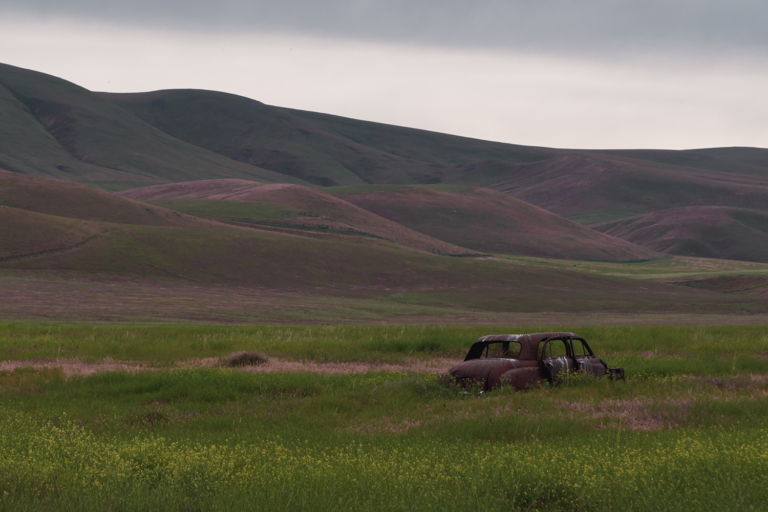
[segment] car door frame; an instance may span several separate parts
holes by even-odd
[[[541,356],[539,361],[544,375],[549,382],[555,382],[560,379],[560,374],[564,372],[566,380],[570,373],[576,370],[576,363],[573,354],[573,349],[570,341],[571,337],[563,336],[559,336],[542,340],[543,346]],[[552,341],[562,341],[566,349],[566,356],[546,357],[546,351]]]

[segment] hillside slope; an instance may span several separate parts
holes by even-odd
[[[367,184],[462,184],[511,190],[551,179],[546,171],[553,166],[564,166],[560,159],[571,158],[564,165],[569,171],[587,169],[594,165],[631,167],[632,180],[624,173],[590,194],[609,201],[611,188],[629,189],[637,182],[650,181],[643,188],[654,188],[660,178],[653,173],[670,171],[678,174],[677,178],[686,181],[691,177],[678,175],[682,170],[739,182],[739,175],[764,178],[768,173],[768,150],[756,148],[724,148],[712,150],[673,151],[660,150],[614,151],[576,151],[498,143],[339,117],[330,115],[269,106],[244,97],[208,91],[190,90],[170,90],[131,94],[102,94],[102,97],[131,112],[146,122],[175,137],[235,159],[301,178],[323,186]],[[643,198],[633,198],[629,209],[635,213],[649,211],[633,203]],[[657,200],[667,208],[674,205],[668,196]],[[544,169],[526,164],[542,163]]]
[[[227,229],[219,230],[127,225],[109,225],[108,229],[96,238],[71,250],[47,253],[34,257],[0,261],[0,269],[7,271],[43,272],[64,277],[74,275],[118,282],[141,280],[157,287],[171,286],[180,281],[200,287],[228,286],[238,290],[250,289],[252,294],[298,293],[321,297],[377,298],[382,301],[445,308],[464,308],[491,312],[592,311],[673,312],[678,311],[719,312],[746,304],[755,311],[766,311],[766,305],[746,297],[730,297],[674,286],[616,278],[551,268],[533,267],[508,261],[452,258],[368,245],[353,237],[322,240],[249,230]],[[206,319],[207,312],[200,309],[192,319]],[[184,301],[186,297],[180,296],[169,300]],[[308,308],[299,301],[293,307]]]
[[[569,259],[618,261],[651,259],[659,256],[655,252],[610,236],[606,236],[557,215],[504,194],[489,189],[460,187],[383,187],[371,186],[330,188],[329,192],[356,205],[430,236],[482,252]]]
[[[380,184],[449,184],[491,188],[585,225],[689,206],[723,206],[768,211],[768,150],[759,148],[714,148],[683,151],[637,150],[586,151],[522,146],[485,141],[310,112],[274,107],[243,97],[209,91],[179,90],[129,94],[98,94],[53,76],[0,64],[0,168],[27,174],[91,184],[111,191],[156,184],[211,179],[239,179],[264,183],[288,183],[318,186]],[[357,229],[339,224],[332,229]]]
[[[592,223],[685,206],[729,206],[768,210],[768,176],[733,172],[723,173],[672,166],[614,156],[598,156],[582,153],[558,157],[536,163],[507,167],[504,178],[492,184],[492,188],[582,223]]]
[[[738,208],[718,207],[686,207],[657,212],[615,221],[595,224],[591,226],[595,230],[618,237],[659,252],[685,256],[764,262],[768,262],[768,212]]]
[[[89,183],[112,189],[166,182],[185,181],[213,176],[218,177],[252,179],[269,182],[304,182],[236,161],[177,139],[145,123],[131,114],[81,87],[49,75],[0,64],[0,115],[5,119],[0,128],[0,166],[12,171]]]
[[[351,140],[323,130],[294,116],[290,112],[239,96],[209,91],[185,90],[174,90],[134,94],[102,94],[102,97],[129,111],[146,122],[179,139],[228,157],[234,160],[269,169],[319,185],[359,184],[373,182],[416,183],[408,172],[427,172],[427,166],[419,162],[411,162],[356,143]]]
[[[277,222],[272,219],[229,219],[235,222],[244,222],[259,226],[272,226],[298,229],[321,228],[343,234],[373,236],[428,252],[452,255],[470,255],[476,252],[412,230],[324,192],[299,185],[283,184],[260,185],[241,181],[225,180],[205,180],[203,181],[153,186],[121,192],[121,196],[132,199],[145,200],[201,200],[234,201],[252,203],[265,203],[291,209],[298,214]],[[176,202],[174,208],[184,206]]]
[[[120,197],[89,186],[67,181],[42,178],[0,170],[0,205],[53,216],[102,222],[156,226],[191,227],[210,227],[213,223],[171,210]]]
[[[36,255],[75,247],[104,232],[105,228],[103,224],[61,217],[46,215],[5,206],[0,206],[0,261],[31,255]]]

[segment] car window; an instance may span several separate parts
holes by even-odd
[[[492,343],[487,345],[480,358],[516,358],[519,356],[521,348],[521,344],[517,342],[501,342],[497,343]]]
[[[574,356],[588,356],[592,355],[589,350],[586,344],[582,341],[577,339],[573,339],[572,342],[573,346]]]
[[[545,348],[546,352],[542,357],[558,357],[567,356],[567,349],[564,340],[560,339],[553,339],[547,343]],[[542,349],[542,345],[540,343],[540,350]]]

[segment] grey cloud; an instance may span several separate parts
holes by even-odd
[[[221,32],[273,32],[343,39],[441,46],[582,54],[683,51],[701,54],[743,52],[768,54],[768,2],[751,0],[712,1],[704,0],[383,0],[222,0],[214,2],[202,0],[24,0],[0,0],[0,12],[37,16],[43,18],[70,17],[151,28]]]

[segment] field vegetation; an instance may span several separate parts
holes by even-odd
[[[558,386],[543,385],[526,393],[464,391],[440,385],[435,370],[319,373],[309,371],[261,373],[215,366],[192,367],[190,358],[221,357],[235,350],[256,350],[271,358],[335,361],[404,362],[414,359],[459,358],[470,342],[488,329],[435,327],[243,327],[2,324],[0,350],[6,359],[49,358],[49,366],[0,371],[0,510],[195,510],[271,508],[293,510],[464,510],[660,510],[683,509],[754,510],[767,500],[768,329],[764,327],[579,327],[600,356],[627,369],[627,380],[616,382],[573,376]],[[149,366],[142,372],[103,372],[87,376],[65,375],[53,361],[75,355],[92,361],[145,359]],[[559,329],[563,326],[506,326],[500,332]]]
[[[485,188],[464,188],[441,186],[416,186],[412,187],[370,186],[366,187],[335,187],[326,189],[331,193],[358,206],[432,237],[483,252],[562,258],[574,260],[597,260],[610,261],[649,260],[661,255],[614,237],[598,236],[598,232],[510,196]]]

